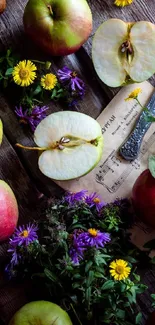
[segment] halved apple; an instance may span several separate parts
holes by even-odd
[[[128,23],[118,19],[109,19],[100,26],[96,32],[93,40],[92,51],[92,57],[95,69],[100,79],[109,86],[113,87],[117,87],[125,84],[137,82],[142,82],[150,78],[155,73],[155,25],[147,21],[143,21],[132,23]]]
[[[1,119],[0,120],[0,144],[1,146],[3,135],[3,125]]]
[[[51,114],[41,121],[37,127],[34,134],[34,140],[38,147],[34,148],[25,147],[25,149],[33,149],[42,151],[38,162],[39,168],[43,174],[55,180],[68,180],[77,178],[88,173],[94,168],[101,158],[103,146],[103,140],[101,128],[97,121],[89,116],[82,113],[69,111],[64,111]],[[24,148],[22,145],[16,144],[19,146]]]

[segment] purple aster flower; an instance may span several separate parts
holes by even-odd
[[[84,259],[83,258],[84,253],[85,249],[84,247],[80,247],[78,244],[78,235],[76,229],[73,234],[72,241],[72,247],[70,249],[69,254],[74,265],[79,265],[80,260]]]
[[[95,192],[91,194],[87,196],[86,195],[85,202],[91,207],[95,206],[97,211],[99,212],[102,208],[102,207],[106,205],[105,203],[101,201],[101,199],[97,194],[96,192]]]
[[[5,267],[5,271],[4,269],[7,279],[8,277],[8,281],[9,280],[13,278],[16,277],[17,273],[13,268],[11,264],[10,263]]]
[[[59,69],[57,73],[60,81],[65,85],[68,85],[73,92],[78,92],[78,94],[82,97],[83,97],[85,90],[85,85],[83,81],[78,77],[76,72],[74,71],[73,71],[66,66],[65,66],[61,69]]]
[[[37,233],[38,227],[36,225],[32,224],[28,224],[27,226],[20,226],[19,229],[16,229],[13,236],[10,240],[10,247],[11,247],[9,251],[11,252],[11,250],[18,246],[27,246],[34,241],[38,239]]]
[[[73,204],[77,201],[80,201],[85,199],[86,195],[86,193],[89,191],[85,190],[81,190],[81,191],[75,193],[71,192],[68,192],[65,197],[65,202],[66,200],[69,204]]]
[[[29,124],[30,127],[32,131],[34,131],[39,123],[46,117],[46,113],[45,113],[48,109],[48,107],[46,106],[41,107],[37,106],[35,106],[32,110],[30,114],[28,110],[26,110],[24,111],[22,107],[20,106],[18,109],[16,106],[15,111],[16,114],[19,118],[20,116],[20,122],[22,123]]]
[[[104,247],[104,245],[108,242],[110,242],[111,238],[110,239],[110,234],[101,232],[95,229],[91,228],[86,232],[84,232],[79,235],[77,239],[77,246],[80,247],[95,247],[97,248]]]

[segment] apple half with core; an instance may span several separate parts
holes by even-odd
[[[71,319],[70,318],[68,314],[61,308],[57,305],[53,303],[46,301],[34,301],[25,305],[15,313],[9,324],[10,325],[40,325],[72,325]]]
[[[1,180],[0,181],[0,241],[3,241],[9,238],[13,233],[16,227],[18,219],[18,207],[16,199],[14,194],[12,190],[8,184],[5,181]]]
[[[0,144],[1,146],[3,135],[3,125],[1,119],[0,120]]]
[[[43,151],[39,157],[39,168],[43,174],[55,180],[68,180],[77,178],[90,172],[97,164],[101,158],[103,146],[103,140],[101,128],[97,121],[89,116],[82,113],[69,111],[64,111],[51,114],[41,121],[37,127],[34,134],[34,140],[38,147],[30,148],[17,144],[17,146],[28,149]]]
[[[116,87],[135,82],[142,82],[150,78],[155,72],[155,25],[147,21],[141,21],[133,23],[129,23],[118,19],[109,19],[100,26],[96,32],[93,40],[92,51],[92,57],[95,69],[100,79],[109,86]]]
[[[92,30],[92,16],[91,11],[86,0],[29,0],[26,6],[24,13],[23,19],[24,27],[26,32],[29,36],[41,49],[50,54],[54,56],[67,55],[77,51],[88,38]]]

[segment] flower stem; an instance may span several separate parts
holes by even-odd
[[[70,304],[71,307],[80,325],[82,325],[82,324],[73,306],[73,304]]]

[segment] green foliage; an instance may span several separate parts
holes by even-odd
[[[140,284],[140,277],[132,267],[133,263],[137,264],[137,253],[136,249],[131,249],[131,245],[128,241],[128,237],[126,233],[126,223],[123,222],[123,216],[127,216],[129,205],[127,201],[118,201],[107,205],[98,213],[95,207],[90,208],[85,202],[81,201],[74,204],[69,204],[63,199],[61,200],[54,200],[42,217],[39,227],[39,241],[34,242],[22,251],[22,247],[19,247],[20,254],[22,254],[22,262],[15,267],[19,278],[24,275],[33,279],[41,286],[41,283],[48,288],[52,300],[62,305],[65,300],[65,305],[70,306],[70,313],[73,314],[78,324],[89,324],[90,321],[95,324],[129,325],[134,323],[139,324],[141,318],[141,314],[136,315],[136,320],[131,319],[131,314],[134,314],[133,306],[136,302],[137,294],[141,293],[146,290],[146,286]],[[103,232],[109,232],[111,236],[111,241],[102,247],[90,247],[85,251],[84,258],[80,260],[79,264],[74,264],[70,256],[70,250],[72,243],[74,232],[78,231],[79,233],[87,231],[90,228],[95,228]],[[131,268],[131,276],[121,281],[116,281],[110,274],[109,266],[112,261],[118,259],[124,259]]]

